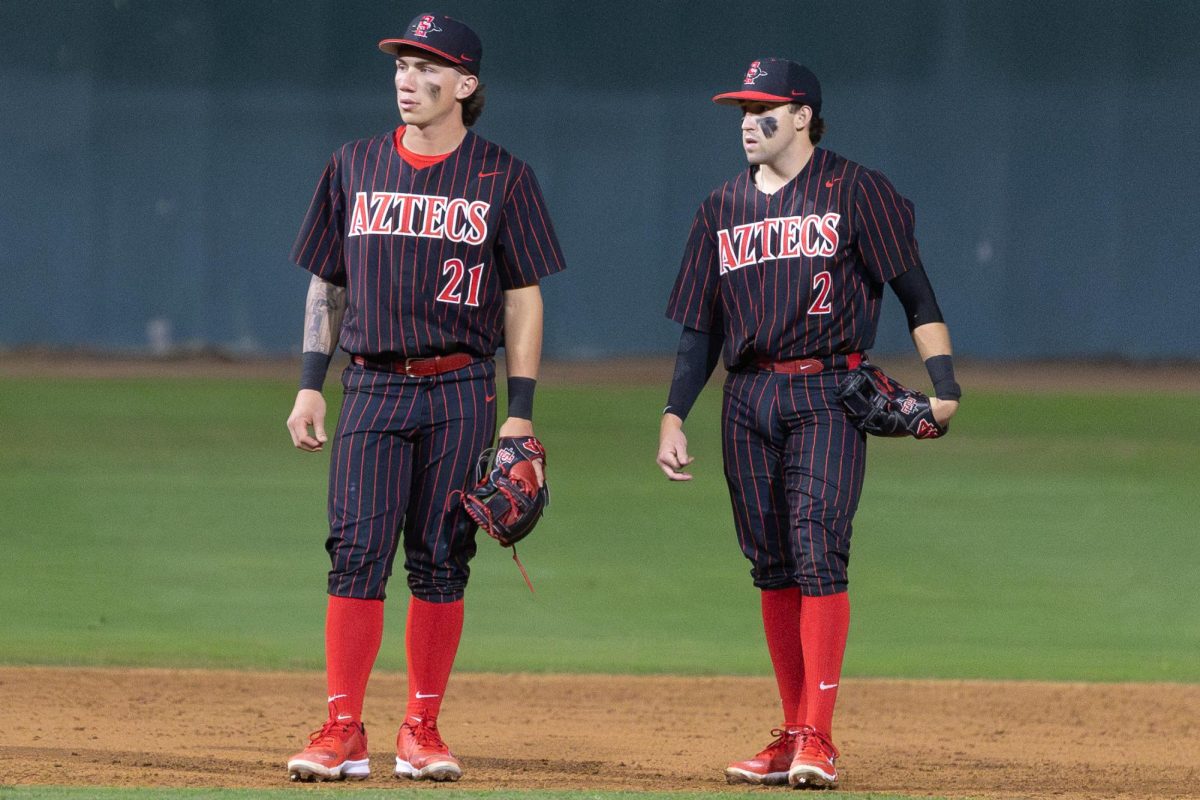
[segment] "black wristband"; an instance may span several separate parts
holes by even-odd
[[[323,386],[329,365],[332,359],[332,355],[313,351],[305,351],[302,355],[301,376],[299,389],[322,391]]]
[[[508,391],[508,416],[532,421],[534,393],[536,385],[536,379],[525,377],[508,377],[507,381]]]
[[[961,389],[955,378],[952,357],[948,355],[938,355],[926,359],[924,363],[934,387],[935,396],[941,400],[959,400],[961,396]]]

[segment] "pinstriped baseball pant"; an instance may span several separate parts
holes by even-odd
[[[751,573],[755,586],[763,590],[799,586],[805,595],[827,595],[845,591],[853,517],[857,507],[865,475],[866,437],[851,424],[833,394],[847,371],[827,370],[815,375],[790,375],[762,371],[730,372],[724,387],[722,426],[724,467],[732,502],[735,527],[742,551],[752,565]]]
[[[411,377],[350,364],[343,373],[344,400],[331,455],[329,494],[329,534],[326,544],[332,566],[328,578],[329,595],[364,599],[383,599],[398,550],[402,545],[411,594],[430,602],[451,602],[462,598],[469,575],[468,563],[476,552],[475,529],[452,493],[474,484],[477,458],[491,444],[495,428],[495,364],[487,360],[432,377]]]

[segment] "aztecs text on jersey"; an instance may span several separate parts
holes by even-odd
[[[667,316],[688,327],[725,334],[724,365],[732,370],[760,359],[781,360],[865,351],[874,344],[884,284],[920,262],[914,231],[914,209],[883,175],[819,147],[799,175],[770,196],[756,189],[751,167],[714,191],[702,204],[693,221],[680,271],[668,304]]]
[[[347,289],[348,306],[339,341],[347,352],[379,358],[425,357],[453,352],[463,352],[489,358],[502,343],[503,291],[530,285],[564,268],[563,257],[533,170],[500,147],[470,132],[448,158],[417,170],[397,152],[397,131],[348,143],[333,154],[318,185],[292,253],[293,261],[323,279]]]

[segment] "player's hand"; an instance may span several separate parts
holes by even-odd
[[[321,392],[309,389],[303,389],[298,392],[294,407],[287,421],[287,427],[296,448],[310,452],[320,451],[327,438],[324,428],[324,422],[326,411],[326,403]]]
[[[677,415],[668,413],[663,415],[660,427],[660,443],[657,458],[657,463],[668,478],[673,481],[689,481],[693,478],[692,474],[682,471],[695,460],[687,453],[687,439],[682,429],[683,421]]]
[[[497,438],[508,437],[517,437],[534,436],[533,427],[531,420],[513,417],[508,417],[501,426]],[[531,462],[535,472],[539,487],[545,485],[544,460],[536,459]]]
[[[934,417],[938,424],[944,427],[948,424],[957,411],[959,406],[959,401],[955,400],[940,400],[935,397],[930,397],[930,409]]]

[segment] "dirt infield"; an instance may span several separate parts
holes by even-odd
[[[843,790],[957,797],[1086,798],[1200,798],[1200,686],[1168,684],[1060,684],[1021,682],[846,680],[841,691],[835,736],[842,750]],[[284,762],[323,714],[324,677],[316,673],[281,673],[0,667],[0,784],[178,787],[276,787],[285,785]],[[440,728],[465,765],[464,789],[696,790],[765,791],[726,787],[721,771],[728,760],[747,757],[767,742],[776,717],[772,679],[458,674],[452,680]],[[404,676],[382,673],[372,680],[365,711],[374,756],[372,778],[352,786],[381,789],[397,785],[390,775],[392,738],[403,714]]]
[[[1123,393],[1154,392],[1200,394],[1200,363],[1184,362],[1076,361],[985,362],[960,359],[955,372],[965,391],[988,390],[1025,393],[1101,391]],[[298,358],[230,358],[207,354],[157,358],[30,350],[26,351],[0,351],[0,377],[95,378],[207,378],[230,379],[267,378],[292,381],[299,375]],[[542,364],[541,381],[544,385],[660,385],[665,393],[673,368],[673,358],[646,357],[581,361],[548,361]],[[876,361],[899,379],[919,388],[929,383],[923,367],[914,356],[882,357]],[[345,354],[337,355],[329,373],[334,375],[345,365]]]

